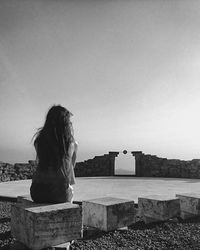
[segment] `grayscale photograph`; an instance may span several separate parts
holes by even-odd
[[[196,0],[0,0],[0,194],[0,250],[200,250],[200,44],[200,1]]]

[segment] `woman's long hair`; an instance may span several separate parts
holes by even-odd
[[[53,105],[49,110],[47,114],[45,122],[43,127],[39,129],[37,133],[34,136],[35,140],[34,141],[34,145],[36,149],[39,167],[43,170],[47,169],[50,166],[54,168],[54,169],[58,169],[61,165],[65,157],[68,157],[68,151],[70,144],[74,141],[72,123],[71,125],[70,117],[72,114],[65,108],[59,105]]]

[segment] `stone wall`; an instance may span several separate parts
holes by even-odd
[[[75,176],[80,177],[104,176],[114,176],[115,158],[118,154],[118,152],[110,152],[107,154],[105,154],[101,156],[96,156],[92,159],[87,160],[83,162],[78,162],[75,167]],[[31,179],[36,168],[36,162],[31,160],[27,163],[17,163],[13,165],[12,164],[0,162],[0,182],[11,181],[16,180]]]
[[[118,154],[118,152],[109,152],[109,154],[105,154],[101,156],[96,156],[92,159],[86,160],[87,161],[77,163],[75,169],[75,174],[77,177],[96,176],[114,176],[115,160],[115,158]]]
[[[131,151],[132,154],[135,158],[135,175],[139,177],[165,177],[188,178],[200,178],[200,159],[194,159],[190,161],[186,161],[174,159],[161,158],[154,155],[145,154],[140,151]],[[75,169],[75,175],[78,177],[106,176],[114,176],[115,162],[115,158],[120,152],[110,152],[101,156],[96,156],[92,159],[87,160],[83,162],[77,162]],[[17,163],[13,165],[12,164],[0,162],[0,182],[27,179],[31,179],[36,168],[36,164],[35,161],[30,161],[27,163]]]
[[[188,161],[173,159],[161,158],[154,155],[145,154],[141,152],[132,152],[133,156],[135,156],[135,162],[136,176],[141,177],[165,177],[186,178],[200,178],[200,159],[195,159]]]
[[[13,165],[12,164],[0,162],[0,182],[10,181],[17,180],[27,179],[31,179],[34,172],[36,168],[35,161],[29,161],[29,163],[17,163]]]

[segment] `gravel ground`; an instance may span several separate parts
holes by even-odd
[[[0,202],[0,249],[9,249],[9,245],[13,243],[14,241],[15,240],[11,237],[10,228],[10,214],[11,204],[13,203],[7,202]]]
[[[200,217],[192,220],[182,221],[174,220],[169,222],[152,224],[147,226],[142,223],[138,223],[127,230],[119,230],[108,233],[103,233],[99,231],[85,228],[84,233],[84,238],[81,240],[75,240],[72,245],[71,249],[75,250],[106,249],[118,249],[125,250],[132,249],[143,250],[178,249],[186,250],[193,249],[200,249]],[[8,250],[13,245],[15,241],[12,237],[10,233],[10,223],[9,219],[10,215],[10,202],[0,202],[0,249],[4,250]]]

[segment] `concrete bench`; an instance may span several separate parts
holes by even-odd
[[[143,219],[145,223],[149,223],[159,221],[165,221],[172,218],[177,217],[180,215],[180,206],[179,199],[177,198],[173,198],[165,196],[157,195],[150,195],[152,196],[140,197],[138,199],[138,208],[140,215]]]
[[[69,241],[76,239],[81,238],[82,234],[82,212],[80,206],[73,204],[69,203],[49,204],[39,204],[33,203],[29,197],[19,197],[17,204],[12,205],[11,212],[11,233],[17,240],[25,245],[29,248],[35,250],[41,249],[43,248],[56,246],[63,243],[68,244]]]
[[[71,246],[70,242],[68,242],[54,246],[43,249],[44,250],[68,250],[72,249],[69,247]],[[10,246],[9,250],[29,250],[31,249],[26,247],[28,246],[26,246],[22,243],[18,241],[16,241]]]
[[[200,216],[200,193],[185,193],[183,194],[176,194],[176,198],[177,196],[180,200],[180,207],[181,215],[180,215],[182,219],[185,219],[197,216]]]
[[[103,198],[99,198],[85,201],[84,200],[82,205],[83,217],[83,224],[87,226],[94,227],[104,231],[109,231],[121,228],[126,227],[134,223],[135,210],[134,207],[134,201],[129,200],[110,197],[105,197]]]

